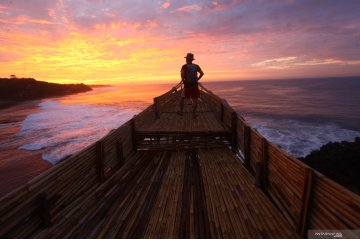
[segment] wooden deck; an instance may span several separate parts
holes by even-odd
[[[190,133],[194,134],[199,133],[220,133],[225,132],[230,130],[221,122],[215,114],[210,108],[206,102],[200,100],[198,105],[197,116],[196,120],[192,118],[192,105],[188,100],[184,106],[184,113],[182,117],[177,114],[177,110],[179,110],[179,102],[177,101],[166,109],[161,113],[160,118],[155,121],[149,122],[137,127],[137,131],[140,133],[164,133],[162,132],[171,133]]]
[[[286,224],[285,220],[260,189],[256,188],[254,184],[254,179],[248,171],[244,168],[235,155],[226,149],[214,149],[216,150],[148,152],[140,152],[133,155],[126,165],[109,179],[107,184],[99,186],[93,189],[93,193],[81,204],[77,205],[58,222],[50,228],[33,236],[37,238],[288,238],[297,237],[296,233]]]
[[[183,116],[178,116],[180,84],[156,99],[152,105],[98,141],[63,161],[29,182],[0,199],[0,238],[293,238],[306,238],[308,229],[360,229],[360,198],[281,150],[253,129],[222,99],[203,87],[196,120],[191,118],[192,105],[186,102]]]
[[[217,148],[224,147],[229,145],[230,128],[225,125],[214,112],[208,104],[200,98],[197,111],[197,118],[193,119],[192,116],[192,105],[189,99],[185,101],[183,116],[180,116],[177,112],[179,109],[179,101],[174,101],[164,109],[156,120],[147,122],[140,125],[136,125],[136,134],[138,138],[139,145],[138,149],[153,150],[177,149],[213,147]]]

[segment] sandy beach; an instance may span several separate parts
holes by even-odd
[[[51,166],[51,164],[41,158],[42,151],[26,151],[25,154],[23,150],[11,149],[6,151],[2,150],[0,154],[0,159],[6,159],[6,161],[0,161],[0,197],[6,195],[7,193],[24,184],[34,177],[38,175],[43,172]]]
[[[18,149],[22,141],[16,135],[20,130],[21,126],[20,123],[30,114],[38,110],[37,103],[36,101],[22,102],[21,103],[15,102],[7,102],[6,106],[5,101],[1,101],[0,104],[3,108],[0,111],[0,134],[2,137],[0,141],[0,197],[20,186],[50,167],[51,167],[51,164],[43,160],[41,156],[44,150],[32,151],[27,151]]]

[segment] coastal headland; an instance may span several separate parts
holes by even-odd
[[[92,88],[82,83],[78,84],[65,84],[51,83],[43,81],[39,81],[32,78],[0,78],[0,108],[5,108],[23,101],[40,99],[44,98],[60,96],[90,91],[92,90]]]

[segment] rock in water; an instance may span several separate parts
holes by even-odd
[[[312,152],[304,158],[299,159],[301,160],[310,166],[323,174],[333,180],[354,192],[360,195],[360,137],[356,137],[354,142],[349,142],[345,141],[339,142],[330,142],[323,146],[318,150]]]

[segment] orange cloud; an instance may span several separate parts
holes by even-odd
[[[12,74],[57,82],[74,82],[103,83],[180,81],[179,73],[186,52],[194,52],[197,64],[201,66],[205,73],[204,81],[215,80],[291,77],[301,77],[309,74],[326,76],[336,74],[351,75],[360,74],[360,49],[358,43],[359,21],[356,1],[346,5],[338,3],[326,4],[320,1],[308,6],[300,1],[270,2],[260,4],[256,1],[219,1],[195,0],[189,5],[179,1],[158,1],[124,0],[93,1],[81,0],[76,1],[44,0],[40,3],[29,1],[12,1],[0,4],[0,77],[7,77]],[[329,22],[328,14],[332,16],[333,21]]]

